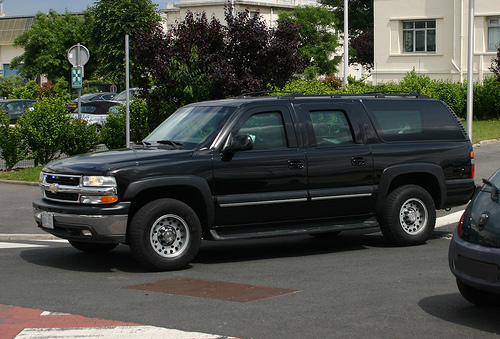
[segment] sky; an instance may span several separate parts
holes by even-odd
[[[66,9],[71,12],[81,12],[89,6],[92,6],[95,2],[95,0],[3,0],[3,10],[6,16],[27,16],[34,15],[38,12],[48,13],[49,9],[53,9],[60,13],[64,13]],[[166,2],[172,2],[175,0],[153,0],[153,3],[158,4],[158,10],[166,7]]]

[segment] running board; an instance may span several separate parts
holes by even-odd
[[[216,240],[249,239],[285,236],[288,235],[309,234],[313,234],[335,232],[379,227],[379,223],[374,218],[358,223],[346,223],[342,224],[338,223],[326,225],[325,224],[297,225],[282,225],[269,227],[243,227],[239,228],[235,227],[227,228],[221,228],[211,229],[210,232],[211,239]]]

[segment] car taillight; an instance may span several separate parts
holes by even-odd
[[[474,152],[472,151],[470,152],[471,166],[471,177],[474,178],[475,176],[475,169],[474,156]]]
[[[465,210],[461,217],[458,223],[457,230],[458,236],[461,237],[462,235],[462,230],[465,214]]]

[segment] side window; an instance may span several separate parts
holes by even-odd
[[[254,150],[288,147],[282,116],[279,112],[267,112],[265,113],[260,113],[250,116],[244,123],[237,134],[244,135],[250,135],[254,143]]]
[[[464,135],[460,126],[460,122],[454,118],[450,109],[439,101],[418,99],[414,100],[380,100],[365,100],[364,104],[377,131],[377,133],[382,140],[388,142],[406,141],[427,140],[464,140]]]
[[[316,143],[318,147],[327,147],[335,145],[352,144],[353,142],[352,132],[348,121],[344,113],[340,111],[316,111],[309,113],[313,129],[316,139]]]

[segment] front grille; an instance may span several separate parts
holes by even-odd
[[[79,195],[75,193],[64,193],[60,192],[56,193],[53,193],[49,191],[45,191],[45,197],[56,200],[72,202],[78,202],[79,200]]]
[[[79,186],[80,184],[80,176],[73,176],[53,175],[47,174],[45,177],[45,181],[50,184],[56,184],[70,186]]]

